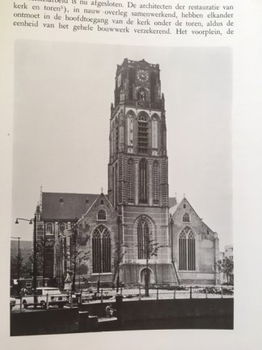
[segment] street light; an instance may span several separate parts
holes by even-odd
[[[34,218],[30,219],[22,218],[16,218],[15,224],[19,224],[19,221],[26,221],[30,223],[28,224],[34,224],[33,231],[33,283],[34,301],[34,307],[36,307],[37,301],[38,303],[36,291],[37,285],[37,265],[36,238],[36,215],[35,213]]]

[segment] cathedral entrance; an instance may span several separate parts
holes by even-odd
[[[148,277],[149,285],[153,283],[154,283],[154,279],[153,272],[150,268],[145,268],[141,270],[140,275],[140,280],[141,284],[145,286],[146,280]]]

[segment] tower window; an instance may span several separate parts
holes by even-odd
[[[118,202],[117,190],[118,178],[118,168],[116,163],[114,170],[114,205],[116,206]]]
[[[133,146],[133,140],[134,134],[133,136],[134,124],[133,120],[134,115],[130,113],[128,113],[127,120],[127,138],[128,146]]]
[[[152,148],[158,148],[158,122],[157,117],[153,117],[152,120]]]
[[[137,227],[137,231],[138,251],[138,259],[145,259],[149,257],[150,253],[149,251],[150,247],[150,237],[152,233],[150,230],[149,222],[146,218],[142,217],[139,221]]]
[[[196,258],[195,253],[195,239],[194,235],[192,231],[189,227],[186,227],[181,233],[179,237],[179,269],[182,270],[196,270],[195,263]]]
[[[185,213],[183,216],[183,222],[190,222],[190,218],[188,213]]]
[[[133,91],[135,79],[135,72],[134,68],[130,68],[129,71],[128,78],[129,76],[129,90],[128,94],[129,96],[129,100],[133,100]]]
[[[148,119],[146,113],[141,113],[138,120],[138,152],[141,153],[147,153],[148,151],[148,128]]]
[[[101,209],[98,211],[97,219],[100,220],[106,220],[106,214],[105,210]]]
[[[92,252],[93,272],[95,273],[110,272],[111,270],[111,239],[109,231],[104,225],[99,225],[95,230],[93,234],[92,241]]]
[[[48,222],[46,231],[50,234],[52,234],[52,223],[49,223]]]
[[[135,178],[134,173],[134,163],[133,159],[129,159],[128,161],[127,168],[127,196],[128,202],[134,203],[134,182]]]
[[[137,100],[139,105],[144,105],[146,101],[147,98],[146,91],[145,89],[139,89],[137,93]]]
[[[146,159],[141,159],[140,163],[139,164],[139,202],[142,203],[147,203],[148,199],[148,190],[147,171],[147,163]]]
[[[159,164],[156,160],[153,164],[153,178],[152,176],[153,184],[153,202],[154,204],[158,204],[159,203],[160,191],[160,183],[159,168]]]
[[[116,125],[115,130],[115,147],[116,153],[118,152],[119,148],[119,129],[118,125]]]
[[[150,82],[151,98],[151,102],[153,103],[155,102],[156,88],[156,76],[154,72],[152,72],[150,78]]]

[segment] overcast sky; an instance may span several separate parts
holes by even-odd
[[[40,193],[40,185],[44,191],[86,193],[99,193],[102,187],[107,193],[107,167],[109,152],[109,133],[110,103],[113,102],[114,80],[117,64],[121,64],[125,57],[134,60],[144,59],[149,62],[160,65],[162,91],[165,95],[167,122],[169,169],[169,196],[177,195],[179,201],[185,195],[199,215],[211,228],[219,234],[221,251],[225,244],[232,244],[232,161],[231,138],[232,64],[230,50],[226,48],[169,48],[120,46],[59,43],[51,42],[18,41],[16,45],[15,60],[15,105],[14,128],[13,199],[13,218],[18,217],[32,218]],[[13,225],[12,234],[27,239],[32,239],[32,227],[25,223]]]

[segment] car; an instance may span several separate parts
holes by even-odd
[[[35,306],[35,307],[39,306],[43,308],[46,308],[48,304],[48,306],[58,306],[59,308],[63,308],[63,306],[67,304],[69,300],[69,298],[67,294],[63,294],[59,289],[60,288],[50,287],[39,287],[36,289],[37,303],[35,304],[33,295],[29,296],[24,296],[22,300],[22,301],[24,308],[30,307],[31,306]]]

